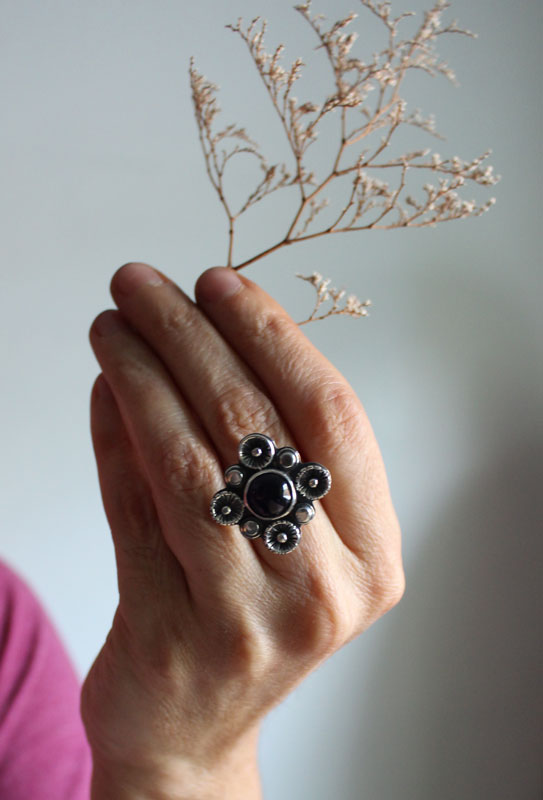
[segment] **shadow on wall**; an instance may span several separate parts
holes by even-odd
[[[529,443],[517,452],[503,452],[482,471],[469,477],[450,503],[431,524],[421,562],[408,570],[407,591],[392,620],[381,655],[378,675],[369,676],[368,684],[376,689],[360,715],[360,742],[369,740],[363,731],[373,731],[369,743],[373,752],[365,751],[359,764],[372,762],[370,773],[353,763],[342,800],[534,800],[541,795],[541,723],[543,708],[540,675],[543,661],[541,632],[543,541],[541,526],[543,511],[537,476],[542,462],[541,448]],[[352,786],[361,787],[353,797]]]

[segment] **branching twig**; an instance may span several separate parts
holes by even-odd
[[[334,287],[330,287],[330,279],[324,279],[321,274],[315,272],[309,276],[297,275],[300,279],[310,282],[315,289],[316,293],[316,299],[314,309],[308,318],[298,323],[300,325],[306,324],[313,321],[321,320],[333,315],[346,315],[358,317],[368,316],[368,308],[371,304],[371,300],[361,301],[355,296],[351,295],[345,296],[346,293],[344,289],[339,290]],[[331,304],[325,312],[320,315],[318,313],[322,306],[327,303]]]
[[[304,66],[300,57],[283,67],[283,44],[268,52],[264,46],[267,23],[256,16],[245,28],[241,19],[227,27],[242,39],[265,87],[290,149],[292,166],[281,162],[271,165],[243,127],[230,125],[217,132],[214,125],[220,109],[216,100],[217,87],[197,71],[191,59],[190,76],[197,125],[208,175],[228,218],[229,230],[227,265],[240,270],[278,249],[328,234],[367,230],[433,226],[441,222],[480,216],[494,203],[494,197],[481,205],[461,198],[457,191],[468,182],[490,187],[499,180],[490,166],[481,165],[490,152],[467,162],[457,157],[446,159],[426,148],[387,159],[385,155],[397,130],[404,124],[439,138],[433,116],[423,117],[420,108],[410,112],[400,93],[405,77],[416,69],[455,82],[453,70],[438,56],[435,47],[438,37],[447,34],[475,35],[453,23],[443,24],[442,15],[451,4],[445,0],[436,0],[412,35],[401,38],[402,22],[411,15],[410,11],[394,18],[389,1],[359,0],[363,8],[379,20],[387,37],[384,48],[365,61],[352,54],[358,34],[347,31],[357,16],[353,13],[329,25],[322,15],[312,15],[311,0],[294,7],[314,32],[331,68],[334,91],[319,101],[307,100],[300,102],[292,93]],[[236,221],[244,212],[280,189],[294,186],[298,189],[299,198],[285,233],[272,245],[237,264],[232,264]],[[263,175],[239,209],[233,210],[226,196],[224,178],[227,165],[239,154],[256,158]],[[316,140],[322,120],[333,113],[338,118],[339,144],[330,151],[328,168],[320,179],[307,167],[306,154]],[[329,203],[323,191],[350,178],[344,201],[326,224],[323,212]],[[409,171],[426,170],[434,181],[424,184],[420,198],[406,195]],[[316,273],[308,279],[317,289],[317,306],[309,319],[316,319],[324,291],[335,304],[331,313],[354,313],[353,301],[340,311],[331,290],[317,282]],[[387,182],[370,175],[371,170],[387,170]],[[380,141],[374,142],[377,131],[382,131]]]

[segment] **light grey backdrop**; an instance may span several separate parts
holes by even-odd
[[[317,269],[374,304],[368,320],[336,319],[306,327],[307,333],[357,388],[381,444],[403,535],[408,592],[398,608],[313,674],[265,723],[261,755],[264,784],[268,800],[363,800],[502,800],[536,798],[541,781],[537,718],[541,711],[541,507],[538,502],[542,463],[541,264],[541,74],[539,58],[543,6],[534,0],[456,0],[452,12],[480,38],[442,43],[462,85],[457,89],[438,79],[417,82],[415,104],[435,113],[448,142],[419,139],[444,155],[475,156],[492,146],[492,162],[504,179],[493,191],[499,202],[487,216],[420,231],[375,232],[324,239],[279,253],[247,270],[299,319],[310,309],[312,290],[293,275]],[[224,86],[225,119],[248,118],[264,98],[241,45],[222,25],[260,13],[270,18],[270,42],[286,40],[292,56],[311,51],[312,39],[287,1],[101,0],[97,2],[2,0],[0,10],[2,293],[2,500],[0,553],[32,583],[55,620],[82,676],[86,672],[108,630],[116,602],[113,556],[99,495],[87,422],[89,390],[98,369],[87,342],[88,325],[101,309],[112,306],[107,287],[115,268],[130,260],[144,260],[161,268],[189,291],[203,268],[225,261],[225,229],[222,212],[206,180],[190,103],[187,75],[189,55],[195,54],[199,68]],[[274,217],[266,214],[253,216],[239,255],[270,238]],[[274,145],[272,117],[263,112],[250,131]],[[358,3],[323,0],[314,7],[335,18]],[[423,2],[396,1],[395,10],[425,8]]]

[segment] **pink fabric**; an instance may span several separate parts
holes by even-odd
[[[0,561],[0,800],[88,800],[90,791],[91,757],[79,713],[79,681],[53,626],[35,596],[19,577]]]

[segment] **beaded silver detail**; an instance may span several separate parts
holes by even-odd
[[[210,508],[213,519],[223,525],[235,525],[241,520],[244,510],[243,502],[238,495],[228,490],[222,490],[214,495]]]
[[[309,500],[313,500],[320,499],[325,496],[331,487],[331,476],[329,470],[317,463],[312,463],[303,467],[298,473],[296,477],[296,488],[303,496]]]
[[[266,528],[264,532],[264,543],[268,549],[277,554],[286,554],[292,551],[298,545],[301,535],[300,529],[294,524],[290,522],[281,520],[273,523]]]
[[[306,524],[312,520],[315,515],[315,511],[314,506],[310,503],[301,503],[296,507],[295,511],[295,515],[296,521],[300,524]]]
[[[270,464],[275,454],[275,445],[272,439],[262,434],[255,433],[244,437],[239,444],[238,453],[241,464],[252,469],[262,469]]]

